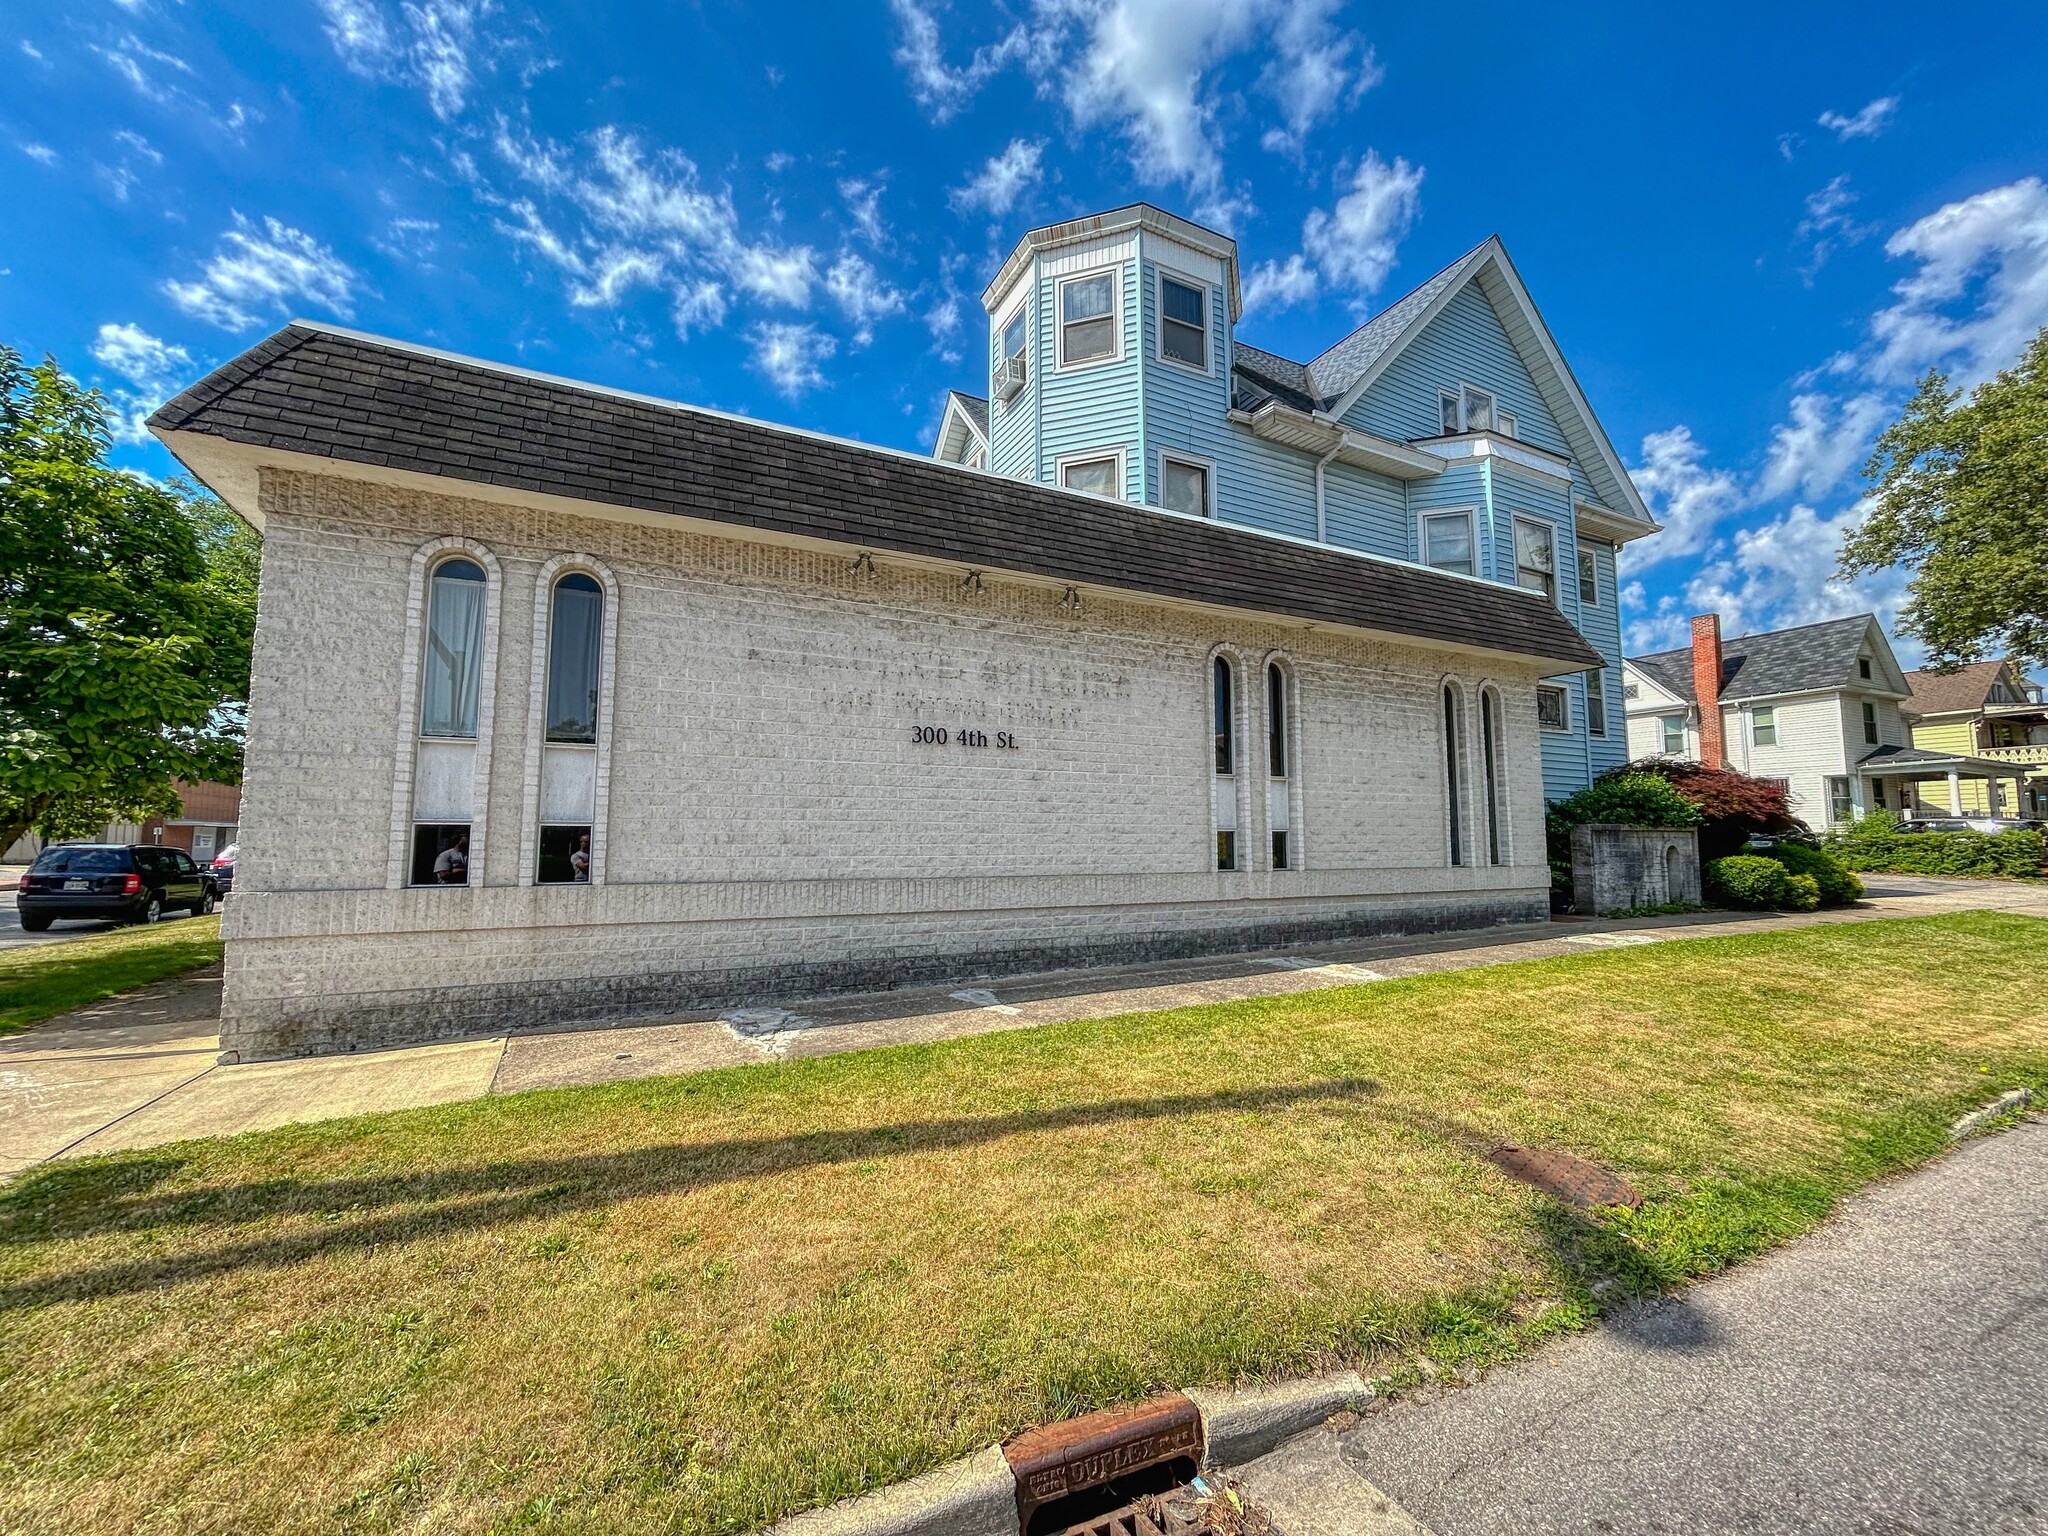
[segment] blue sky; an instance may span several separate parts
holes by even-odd
[[[979,389],[980,288],[1023,228],[1142,196],[1235,233],[1247,276],[1244,340],[1305,358],[1490,233],[1501,233],[1603,421],[1670,530],[1631,551],[1631,648],[1675,642],[1687,613],[1717,606],[1734,632],[1898,603],[1897,578],[1846,590],[1828,579],[1867,440],[1930,363],[1969,379],[2006,365],[2048,317],[2048,36],[2037,5],[1987,5],[1938,30],[1923,6],[1714,7],[1712,23],[1672,6],[1366,8],[1311,0],[1018,0],[992,9],[928,0],[534,7],[511,0],[86,0],[7,10],[0,46],[0,339],[101,383],[124,409],[123,461],[159,474],[171,464],[134,426],[154,402],[294,314],[893,445],[927,445],[948,385]]]

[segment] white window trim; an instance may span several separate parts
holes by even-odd
[[[1271,866],[1271,843],[1270,806],[1261,808],[1263,866],[1272,874],[1292,875],[1307,869],[1302,759],[1301,755],[1302,733],[1298,668],[1290,654],[1275,649],[1266,653],[1260,662],[1260,745],[1267,746],[1270,736],[1270,699],[1266,689],[1266,670],[1277,665],[1282,673],[1285,720],[1284,725],[1287,774],[1278,782],[1271,775],[1270,750],[1261,752],[1262,781],[1269,786],[1276,782],[1288,785],[1289,811],[1289,863],[1284,871]]]
[[[1200,738],[1205,747],[1203,783],[1208,796],[1208,829],[1205,868],[1219,879],[1248,873],[1252,862],[1248,852],[1248,829],[1256,825],[1263,830],[1265,817],[1252,821],[1251,783],[1255,777],[1246,760],[1250,702],[1246,699],[1246,683],[1251,663],[1238,647],[1226,643],[1212,647],[1204,659],[1203,726]],[[1228,871],[1216,868],[1218,821],[1215,811],[1215,781],[1227,776],[1217,773],[1214,760],[1215,667],[1218,659],[1228,660],[1233,670],[1233,693],[1231,717],[1233,770],[1230,776],[1237,824],[1234,867]]]
[[[1674,715],[1669,712],[1655,716],[1659,733],[1659,755],[1669,756],[1681,754],[1687,750],[1689,721],[1682,715]],[[1679,742],[1677,749],[1671,748],[1668,722],[1673,719],[1681,721],[1678,732]]]
[[[1000,315],[991,333],[993,356],[988,366],[991,410],[1000,407],[1006,410],[1020,405],[1036,379],[1037,366],[1033,356],[1032,323],[1030,308],[1031,285],[1026,285],[1026,290],[1006,314]],[[1025,335],[1021,350],[1026,362],[1026,388],[1008,400],[996,399],[994,387],[996,372],[1007,362],[1009,355],[1002,351],[1002,339],[1005,329],[1021,315],[1025,320]]]
[[[1581,674],[1582,684],[1587,694],[1588,702],[1584,711],[1588,736],[1596,739],[1607,740],[1611,725],[1611,713],[1605,691],[1605,681],[1607,669],[1603,667]],[[1600,728],[1596,731],[1594,727],[1594,713],[1590,702],[1596,691],[1595,687],[1596,679],[1599,683],[1598,694],[1600,701]],[[1566,707],[1569,720],[1569,700]]]
[[[1082,491],[1065,485],[1065,470],[1071,464],[1091,463],[1105,459],[1114,459],[1119,490],[1116,496],[1104,499],[1128,501],[1126,449],[1120,445],[1113,448],[1105,447],[1074,451],[1055,456],[1055,487],[1076,494],[1098,495],[1094,492]]]
[[[1502,410],[1496,397],[1495,411],[1496,431],[1501,435],[1517,442],[1521,441],[1519,434],[1519,417],[1517,413]]]
[[[1439,387],[1439,419],[1438,426],[1440,434],[1445,432],[1443,421],[1444,406],[1448,402],[1453,408],[1450,432],[1458,432],[1463,430],[1463,408],[1461,387]]]
[[[1775,713],[1776,705],[1753,706],[1749,712],[1751,741],[1752,748],[1776,748],[1782,744],[1780,725]],[[1768,712],[1771,716],[1770,726],[1773,732],[1773,740],[1769,743],[1762,742],[1757,736],[1758,724],[1757,715],[1761,712]]]
[[[1421,508],[1417,511],[1414,531],[1415,539],[1416,563],[1426,568],[1442,570],[1446,568],[1430,566],[1427,557],[1426,524],[1430,518],[1461,516],[1466,517],[1471,535],[1474,568],[1469,574],[1475,578],[1485,578],[1487,565],[1481,543],[1477,536],[1478,509],[1475,505]]]
[[[1078,372],[1123,361],[1125,353],[1125,303],[1122,284],[1123,266],[1119,263],[1060,276],[1055,283],[1052,323],[1055,331],[1055,373]],[[1065,288],[1071,284],[1106,275],[1112,280],[1113,297],[1110,315],[1114,345],[1112,353],[1070,363],[1066,358],[1064,348],[1066,326],[1063,297]]]
[[[479,685],[477,731],[474,742],[470,844],[471,881],[465,886],[440,889],[474,889],[483,885],[499,630],[503,598],[502,570],[496,557],[484,544],[462,537],[443,537],[423,545],[415,552],[409,568],[404,647],[399,686],[397,741],[387,877],[387,889],[432,889],[410,886],[414,799],[420,731],[419,699],[429,578],[432,568],[447,556],[462,555],[475,561],[486,573],[486,617]]]
[[[1511,511],[1510,543],[1513,566],[1513,584],[1520,588],[1521,563],[1519,541],[1514,535],[1514,525],[1525,524],[1549,530],[1552,559],[1551,575],[1553,584],[1550,600],[1562,610],[1561,547],[1560,526],[1555,520],[1540,514]],[[1576,587],[1576,561],[1574,557],[1574,590]]]
[[[1554,690],[1560,695],[1563,703],[1564,724],[1560,726],[1554,726],[1543,723],[1539,709],[1537,717],[1540,730],[1555,735],[1568,735],[1573,733],[1572,720],[1573,711],[1570,687],[1564,684],[1545,681],[1537,684],[1539,693],[1544,690]]]
[[[1498,864],[1490,867],[1509,868],[1515,863],[1506,714],[1503,689],[1491,678],[1481,679],[1475,692],[1479,713],[1474,749],[1479,778],[1475,784],[1482,814],[1481,829],[1483,833],[1486,801],[1484,729],[1487,703],[1491,700],[1495,731],[1495,811],[1500,852]]]
[[[1154,355],[1157,361],[1204,378],[1213,377],[1216,351],[1215,331],[1212,314],[1212,297],[1209,283],[1177,271],[1155,265],[1153,287],[1155,326]],[[1165,326],[1168,322],[1164,312],[1163,284],[1170,280],[1196,291],[1202,295],[1205,366],[1200,368],[1167,354],[1164,349]]]
[[[536,886],[542,764],[545,747],[547,666],[555,581],[577,571],[595,578],[602,588],[604,607],[600,642],[598,715],[593,746],[595,754],[589,879],[583,885],[602,885],[606,866],[611,728],[618,680],[617,661],[618,583],[607,565],[583,552],[557,555],[542,567],[536,579],[526,750],[524,768],[519,885]]]
[[[1169,461],[1188,467],[1202,469],[1205,475],[1205,509],[1201,515],[1212,520],[1216,519],[1218,499],[1216,461],[1208,457],[1176,450],[1160,449],[1156,456],[1156,470],[1159,499],[1155,504],[1163,508],[1164,468]]]

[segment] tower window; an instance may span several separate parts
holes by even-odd
[[[1120,352],[1115,313],[1117,282],[1116,274],[1108,272],[1067,280],[1059,286],[1060,326],[1060,359],[1063,366],[1114,357]]]
[[[1206,352],[1207,329],[1206,314],[1207,301],[1204,290],[1162,275],[1160,279],[1160,356],[1206,371],[1208,366]]]

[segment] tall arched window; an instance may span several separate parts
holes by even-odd
[[[1445,783],[1447,797],[1450,863],[1455,866],[1465,864],[1461,763],[1463,749],[1462,726],[1459,693],[1453,685],[1445,684],[1442,690]]]
[[[1503,863],[1501,813],[1499,700],[1495,692],[1490,688],[1480,691],[1485,808],[1489,863],[1497,865]]]
[[[597,770],[597,747],[604,644],[604,590],[596,578],[581,570],[565,573],[554,581],[549,597],[539,816],[535,880],[544,884],[582,884],[592,880]]]
[[[1267,696],[1266,720],[1268,743],[1268,820],[1271,843],[1271,866],[1275,871],[1293,868],[1298,858],[1293,836],[1295,818],[1293,813],[1291,721],[1288,671],[1277,661],[1270,661],[1266,668]]]
[[[469,885],[481,684],[486,662],[488,586],[485,570],[475,561],[457,554],[434,564],[427,583],[425,636],[420,668],[418,738],[415,754],[409,882],[414,885]]]
[[[1239,868],[1237,841],[1236,734],[1236,668],[1230,657],[1219,655],[1214,659],[1212,692],[1214,747],[1213,815],[1216,832],[1217,868],[1223,872]]]

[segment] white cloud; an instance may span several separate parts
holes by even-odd
[[[91,354],[101,367],[125,381],[127,387],[109,392],[115,409],[114,430],[117,439],[129,442],[144,442],[148,435],[143,425],[147,417],[189,377],[193,367],[190,354],[183,348],[165,342],[131,324],[101,324],[91,348]]]
[[[901,292],[892,287],[861,257],[849,251],[843,252],[828,273],[825,283],[826,290],[855,327],[854,341],[857,346],[864,346],[872,340],[873,326],[876,321],[903,312],[906,303]]]
[[[1811,498],[1823,497],[1833,490],[1866,456],[1873,436],[1888,421],[1892,408],[1883,394],[1863,393],[1844,401],[1821,393],[1801,393],[1791,401],[1791,420],[1774,427],[1766,464],[1757,486],[1756,499],[1767,502],[1796,492]]]
[[[132,153],[145,159],[156,165],[163,165],[165,156],[141,135],[130,130],[122,129],[113,134],[114,139]]]
[[[1283,309],[1311,299],[1318,289],[1319,281],[1316,271],[1302,254],[1295,253],[1284,261],[1268,260],[1254,266],[1246,273],[1242,299],[1243,311],[1248,314],[1259,309]]]
[[[19,45],[21,52],[32,60],[41,63],[47,62],[44,54],[27,39],[22,39]]]
[[[1302,224],[1302,253],[1258,264],[1247,273],[1244,302],[1246,312],[1259,308],[1279,309],[1310,300],[1324,286],[1362,300],[1378,290],[1398,261],[1398,247],[1419,215],[1424,170],[1398,157],[1390,165],[1370,149],[1351,174],[1347,190],[1332,210],[1312,209]]]
[[[751,364],[783,395],[793,398],[825,382],[821,364],[836,352],[836,341],[807,323],[759,322],[747,333],[754,350]]]
[[[372,238],[372,243],[382,254],[425,267],[435,252],[440,225],[437,221],[418,218],[397,218],[390,221],[382,235]]]
[[[1900,104],[1900,99],[1894,95],[1874,99],[1852,115],[1845,115],[1832,110],[1824,111],[1817,120],[1818,125],[1833,131],[1840,141],[1876,137],[1884,131]]]
[[[457,0],[404,0],[394,21],[379,0],[320,0],[330,41],[349,70],[366,78],[420,88],[437,118],[445,122],[460,116],[476,83],[477,22],[495,8],[490,0],[461,3]]]
[[[1385,75],[1373,52],[1356,34],[1339,32],[1330,19],[1341,0],[1302,0],[1282,7],[1274,35],[1277,55],[1260,74],[1259,86],[1281,109],[1285,127],[1270,128],[1262,138],[1262,146],[1274,152],[1299,153],[1309,132],[1381,81]]]
[[[127,34],[110,47],[93,45],[93,51],[99,54],[117,74],[146,99],[160,103],[171,101],[184,94],[183,88],[166,82],[166,74],[193,77],[195,73],[191,65],[178,56],[149,47],[132,34]]]
[[[879,212],[879,199],[882,189],[878,181],[847,177],[838,181],[838,189],[857,231],[873,245],[880,247],[888,243],[888,233]]]
[[[1877,231],[1877,224],[1857,224],[1850,212],[1857,200],[1857,194],[1849,189],[1849,176],[1843,173],[1807,196],[1803,203],[1804,215],[1794,230],[1798,239],[1812,242],[1810,260],[1802,272],[1809,283],[1837,246],[1857,243]]]
[[[816,254],[811,247],[745,239],[729,190],[707,188],[694,161],[674,150],[649,150],[634,136],[610,125],[598,128],[579,149],[534,137],[525,127],[499,117],[491,141],[503,163],[540,195],[507,200],[490,189],[474,161],[457,161],[458,169],[477,186],[479,198],[504,210],[498,228],[566,274],[570,302],[580,307],[611,307],[642,287],[666,291],[679,335],[724,323],[734,290],[768,303],[805,308],[818,279]]]
[[[28,157],[45,166],[55,166],[60,158],[56,151],[48,145],[38,142],[31,142],[20,145],[21,152]]]
[[[1006,215],[1024,194],[1041,183],[1044,140],[1028,140],[1014,138],[1000,154],[990,157],[978,173],[964,185],[948,192],[948,202],[958,211],[965,214],[979,209],[993,216]]]
[[[1214,73],[1224,62],[1248,52],[1266,55],[1256,86],[1281,104],[1282,124],[1267,138],[1268,146],[1295,151],[1306,134],[1379,79],[1379,68],[1360,37],[1338,31],[1331,19],[1339,0],[1033,0],[1029,18],[958,66],[947,63],[936,17],[922,0],[891,0],[902,31],[896,55],[916,99],[940,122],[958,112],[989,78],[1012,65],[1022,66],[1043,96],[1061,101],[1076,128],[1106,127],[1123,136],[1137,177],[1152,184],[1178,183],[1221,208],[1222,147],[1218,121],[1223,101]]]
[[[233,225],[222,234],[218,249],[195,282],[165,281],[163,291],[185,312],[224,329],[241,330],[257,324],[264,315],[281,313],[297,300],[348,319],[360,274],[313,237],[272,217],[264,219],[260,228],[236,213]]]
[[[1698,553],[1711,543],[1716,523],[1745,503],[1741,487],[1732,473],[1707,467],[1705,448],[1684,424],[1646,435],[1641,444],[1641,461],[1629,474],[1664,530],[1653,537],[1625,546],[1625,558],[1632,573],[1665,559]]]
[[[1027,46],[1022,28],[1015,28],[998,44],[978,50],[966,66],[952,66],[946,61],[936,19],[918,0],[890,0],[903,34],[894,56],[909,78],[914,99],[930,113],[934,121],[944,123],[959,111],[987,79],[1007,65]]]
[[[1895,302],[1872,318],[1873,353],[1854,361],[1868,377],[1881,382],[1903,382],[1929,366],[1955,367],[1964,382],[1974,382],[2011,363],[2048,320],[2048,186],[2033,176],[1949,204],[1895,234],[1885,243],[1887,255],[1916,260],[1920,268],[1894,286]],[[1970,301],[1971,312],[1959,319],[1946,312],[1959,301]]]

